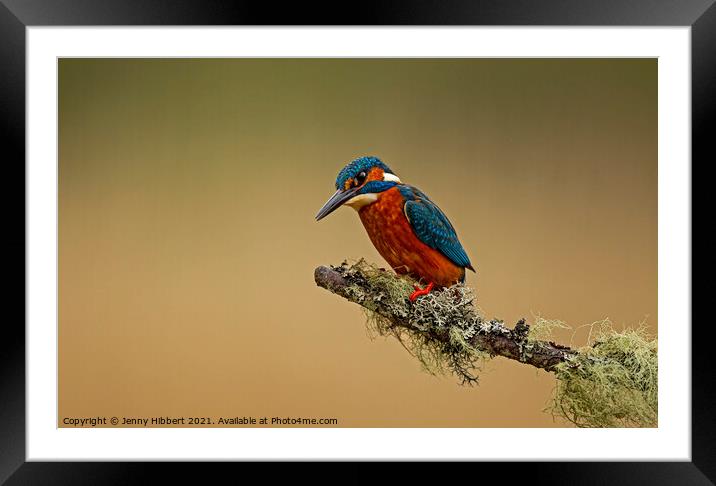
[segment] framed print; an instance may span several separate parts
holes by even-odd
[[[621,482],[711,484],[716,476],[708,327],[691,318],[691,160],[713,159],[707,126],[713,115],[716,10],[711,1],[559,4],[545,1],[538,10],[521,2],[458,2],[365,9],[350,20],[312,16],[311,9],[273,11],[248,3],[233,5],[183,2],[135,7],[122,2],[5,2],[2,7],[3,109],[10,166],[24,179],[24,325],[8,325],[3,368],[2,477],[9,484],[47,482],[98,483],[137,480],[149,467],[126,463],[185,461],[484,461],[528,461],[521,474],[568,475],[571,483]]]

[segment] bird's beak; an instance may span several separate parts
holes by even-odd
[[[316,216],[317,221],[322,219],[334,211],[355,195],[359,188],[351,188],[346,190],[340,189],[334,193],[319,211]]]

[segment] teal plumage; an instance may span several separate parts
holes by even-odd
[[[363,157],[359,157],[348,164],[339,172],[335,183],[336,189],[340,189],[344,187],[345,183],[348,179],[353,179],[361,172],[367,172],[374,168],[378,168],[382,170],[386,173],[393,173],[391,169],[377,157],[369,156],[365,156]]]
[[[452,225],[443,212],[420,190],[410,185],[401,185],[399,189],[406,201],[404,209],[407,218],[417,237],[428,246],[441,252],[456,265],[474,270],[466,253],[460,242]]]

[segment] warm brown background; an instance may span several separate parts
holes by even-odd
[[[313,285],[313,267],[362,256],[382,264],[352,209],[342,209],[318,224],[312,218],[330,194],[339,168],[358,155],[379,155],[402,179],[423,189],[449,215],[479,273],[468,277],[486,313],[512,322],[536,312],[577,326],[607,317],[619,325],[633,325],[645,319],[655,334],[657,322],[657,60],[349,60],[118,60],[64,59],[59,61],[59,416],[270,416],[335,417],[345,427],[550,427],[567,425],[543,412],[554,385],[550,374],[496,358],[475,388],[460,387],[454,377],[431,377],[393,340],[367,338],[362,310]],[[583,344],[587,334],[578,332],[573,343]]]

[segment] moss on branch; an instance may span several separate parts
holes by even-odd
[[[465,384],[477,383],[481,362],[497,355],[555,373],[557,381],[553,398],[547,409],[552,415],[560,416],[580,427],[657,426],[657,344],[640,329],[617,333],[606,320],[599,325],[592,343],[576,350],[547,340],[555,327],[565,327],[565,323],[537,318],[532,328],[522,319],[512,328],[505,327],[503,320],[486,320],[474,304],[474,294],[470,288],[460,284],[435,291],[411,303],[408,298],[413,289],[414,281],[361,260],[354,263],[344,262],[341,266],[319,267],[315,269],[315,280],[318,285],[365,308],[369,330],[374,335],[395,337],[422,365],[425,370],[434,374],[452,372]]]

